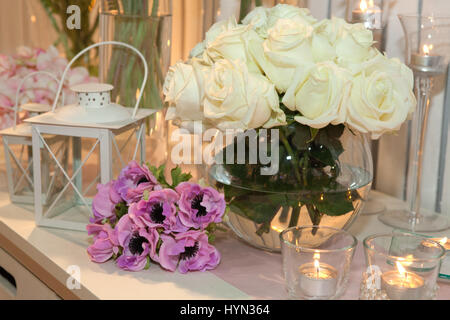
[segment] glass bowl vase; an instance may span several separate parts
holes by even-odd
[[[280,243],[279,234],[286,228],[309,225],[326,226],[338,229],[347,229],[359,214],[370,190],[373,176],[372,160],[369,145],[366,137],[343,126],[329,126],[316,132],[296,123],[287,126],[271,129],[266,142],[259,131],[257,135],[258,141],[272,145],[272,138],[278,145],[277,150],[270,149],[269,154],[278,154],[278,170],[271,175],[263,174],[261,169],[268,166],[260,163],[250,164],[252,153],[258,152],[244,135],[238,137],[219,153],[219,159],[223,160],[221,164],[215,163],[209,167],[209,183],[223,192],[230,209],[224,220],[236,235],[253,246],[270,251],[280,251]],[[231,147],[237,157],[239,149],[246,151],[244,164],[232,163],[225,158]],[[243,140],[244,148],[238,148]]]

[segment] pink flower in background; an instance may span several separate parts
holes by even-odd
[[[16,64],[14,60],[11,56],[3,55],[0,54],[0,76],[9,76],[7,77],[14,75],[16,68]]]
[[[10,56],[4,55],[0,55],[0,129],[6,128],[13,124],[13,116],[11,107],[14,106],[16,98],[16,91],[21,80],[30,73],[37,71],[46,71],[54,74],[57,78],[61,77],[68,63],[67,58],[61,57],[56,47],[50,46],[47,50],[22,46],[17,49],[17,54]],[[58,84],[50,76],[43,74],[37,74],[28,79],[22,88],[19,104],[33,102],[47,104],[52,104],[56,95]],[[70,87],[77,84],[92,82],[98,82],[96,78],[90,76],[86,68],[82,67],[76,67],[69,70],[65,78],[63,90],[66,98],[65,103],[67,104],[76,102],[76,94],[71,91]],[[19,115],[19,119],[24,118],[26,114]]]
[[[47,51],[40,52],[37,56],[36,66],[38,70],[44,70],[53,73],[59,77],[61,76],[64,70],[68,63],[68,61],[64,58],[60,57],[58,50],[54,46],[50,46]]]

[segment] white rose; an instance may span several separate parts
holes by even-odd
[[[261,44],[256,41],[249,41],[249,49],[257,62],[266,75],[275,85],[279,92],[285,92],[289,86],[296,70],[300,66],[304,67],[313,62],[309,36],[310,37],[312,31],[312,27],[294,20],[280,19],[273,28],[269,29],[268,38]]]
[[[193,65],[179,62],[170,68],[166,76],[163,88],[163,92],[165,96],[165,100],[168,104],[168,107],[166,115],[166,120],[173,120],[175,124],[184,127],[190,127],[190,124],[194,121],[203,121],[203,115],[202,103],[203,95],[203,82],[195,71]]]
[[[199,43],[190,51],[189,57],[190,59],[193,58],[200,58],[203,54],[205,50],[205,43],[204,41]]]
[[[234,60],[239,60],[245,63],[251,72],[261,73],[261,71],[248,50],[248,43],[253,42],[258,42],[262,43],[262,38],[254,31],[250,25],[237,25],[221,32],[216,38],[216,39],[207,45],[203,57],[205,61],[211,64],[221,59]]]
[[[268,18],[268,14],[269,16],[270,9],[263,7],[257,7],[249,13],[241,22],[245,25],[250,25],[258,34],[260,36],[263,38],[267,38]]]
[[[269,10],[268,20],[267,22],[268,28],[275,26],[279,19],[284,19],[295,20],[301,23],[308,25],[312,25],[317,21],[310,13],[309,9],[305,8],[301,8],[299,7],[286,4],[279,4]]]
[[[330,61],[335,61],[336,57],[336,51],[335,46],[338,39],[340,38],[343,26],[346,24],[345,20],[338,18],[333,17],[332,19],[326,19],[322,20],[314,25],[314,30],[312,34],[311,41],[313,57],[315,62]]]
[[[382,134],[399,130],[402,124],[414,110],[416,106],[416,100],[413,91],[413,75],[412,71],[397,59],[389,59],[381,55],[382,58],[354,77],[347,114],[347,121],[348,125],[357,130],[364,133],[371,133],[372,139],[378,139]]]
[[[372,46],[374,44],[372,31],[365,28],[363,24],[359,23],[355,24],[349,24],[345,23],[343,26],[339,36],[335,43],[335,48],[337,59],[337,63],[341,66],[347,68],[352,65],[359,64],[371,58],[371,54],[373,53]]]
[[[293,111],[298,111],[301,115],[295,116],[295,120],[300,123],[318,129],[325,127],[329,124],[339,124],[345,121],[346,106],[349,94],[350,86],[350,76],[347,71],[340,68],[331,62],[324,62],[313,66],[304,72],[296,73],[291,85],[284,96],[282,101],[286,107]]]
[[[212,125],[221,130],[232,129],[246,129],[262,127],[270,127],[285,124],[285,116],[279,106],[279,98],[273,85],[266,78],[261,75],[248,72],[246,65],[239,61],[232,62],[227,60],[220,60],[213,65],[205,80],[204,116],[207,122]]]
[[[189,57],[200,57],[203,53],[206,47],[210,45],[220,34],[228,30],[230,30],[238,26],[236,19],[233,14],[231,17],[225,20],[219,21],[212,25],[205,35],[205,40],[197,44],[191,51]]]

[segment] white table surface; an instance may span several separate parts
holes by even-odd
[[[85,252],[89,244],[89,237],[87,233],[39,227],[35,226],[32,207],[12,205],[9,200],[8,194],[0,191],[0,234],[7,238],[52,274],[60,283],[66,283],[68,276],[66,272],[69,266],[75,265],[80,268],[82,289],[73,291],[79,298],[99,299],[229,299],[274,298],[283,298],[282,288],[281,269],[273,272],[275,281],[274,285],[280,294],[271,295],[267,292],[257,292],[260,288],[253,283],[243,284],[236,272],[240,268],[237,265],[233,274],[229,269],[231,260],[235,260],[238,254],[245,256],[247,251],[260,259],[273,259],[272,263],[278,269],[281,258],[279,254],[268,254],[252,248],[226,234],[227,239],[218,244],[218,248],[227,251],[223,254],[221,266],[214,272],[196,272],[185,275],[164,271],[156,265],[152,265],[149,270],[135,273],[122,271],[115,266],[113,262],[97,264],[91,262]],[[349,231],[357,237],[360,241],[371,234],[393,230],[379,222],[376,215],[368,216],[361,215],[356,220]],[[388,207],[392,208],[401,206],[401,202],[391,197],[375,192],[374,197],[383,201]],[[344,298],[357,299],[358,279],[355,279]],[[250,266],[248,277],[243,276],[250,282],[252,281],[251,261],[247,261]],[[260,273],[254,276],[265,280],[268,276]],[[231,250],[226,250],[226,244],[239,247]],[[450,235],[445,232],[438,235]],[[262,286],[268,290],[270,286]]]

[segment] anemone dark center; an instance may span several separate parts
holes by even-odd
[[[197,210],[197,214],[196,215],[197,217],[204,216],[207,214],[206,208],[205,207],[201,205],[201,203],[203,200],[203,194],[199,194],[195,196],[191,203],[191,208]]]
[[[185,251],[179,255],[181,260],[185,260],[193,258],[197,253],[199,249],[199,245],[197,241],[194,245],[194,246],[189,247],[185,247]]]
[[[163,214],[163,207],[161,203],[154,204],[151,210],[150,215],[151,220],[155,223],[163,223],[164,219],[165,221],[165,217]]]
[[[140,179],[139,181],[138,179],[137,185],[141,185],[139,184],[144,183],[149,182],[149,181],[145,175],[141,178]]]
[[[148,240],[144,237],[138,235],[134,235],[130,240],[129,244],[129,248],[130,252],[134,255],[137,254],[141,255],[144,250],[143,246],[143,243],[148,243]]]

